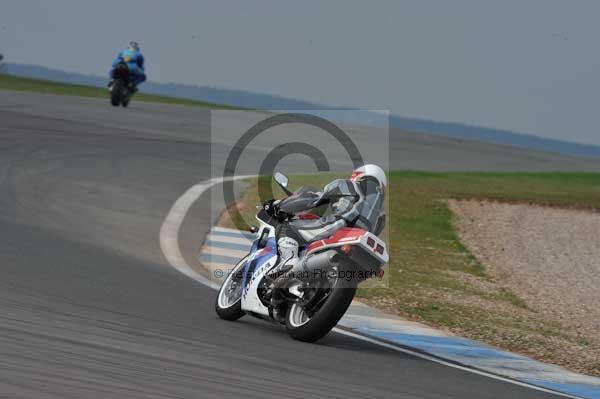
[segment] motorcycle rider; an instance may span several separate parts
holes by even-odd
[[[135,92],[137,91],[137,86],[147,80],[144,67],[145,60],[140,50],[140,46],[137,42],[133,41],[129,43],[127,48],[120,52],[113,62],[110,74],[111,79],[108,85],[110,89],[114,81],[114,72],[118,64],[123,62],[127,64],[132,80],[130,83],[132,85],[131,89]]]
[[[282,220],[286,220],[291,216],[300,214],[317,207],[328,204],[328,210],[322,218],[307,219],[300,217],[294,217],[286,223],[281,223],[278,227],[277,235],[280,258],[279,266],[287,265],[292,266],[298,257],[299,248],[305,246],[311,242],[329,237],[342,227],[358,227],[379,235],[385,224],[385,214],[383,209],[385,190],[388,182],[385,173],[378,165],[368,164],[354,170],[350,179],[337,179],[325,186],[322,192],[314,192],[309,189],[302,189],[283,200],[271,200],[264,203],[264,208],[267,213]]]

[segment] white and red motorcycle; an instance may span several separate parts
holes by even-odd
[[[358,283],[369,278],[382,275],[382,268],[389,258],[385,243],[373,233],[357,228],[342,228],[330,237],[312,242],[300,249],[299,256],[292,270],[286,269],[286,265],[279,265],[276,231],[278,224],[288,222],[271,216],[261,207],[256,217],[261,225],[252,229],[258,234],[249,253],[228,274],[218,293],[215,303],[216,312],[220,318],[233,321],[247,314],[284,324],[289,334],[295,339],[307,342],[314,342],[327,334],[345,314],[355,295]],[[302,189],[292,194],[287,188],[288,177],[276,172],[275,180],[289,195],[301,195]],[[317,215],[294,215],[288,218],[313,218]]]

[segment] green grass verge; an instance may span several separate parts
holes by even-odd
[[[63,83],[52,81],[20,77],[3,74],[0,74],[0,89],[28,92],[35,92],[59,95],[72,96],[78,96],[92,98],[99,98],[108,99],[108,91],[104,88],[89,86]],[[243,108],[187,99],[147,94],[140,92],[135,95],[134,101],[169,104],[193,106],[214,109],[238,110]]]
[[[597,349],[598,337],[583,337],[563,326],[548,320],[528,308],[521,299],[489,278],[485,269],[462,244],[453,227],[453,215],[447,205],[447,199],[474,199],[532,203],[550,206],[600,209],[600,174],[590,173],[431,173],[406,171],[389,174],[388,233],[386,239],[390,247],[391,257],[386,285],[359,289],[358,296],[367,302],[384,310],[486,342],[533,356],[543,360],[565,365],[573,369],[593,374],[600,372],[588,358],[569,356],[568,348]],[[225,213],[220,222],[221,226],[235,227],[242,219],[252,224],[259,198],[256,182],[252,182],[238,204],[241,213],[233,220]],[[304,185],[321,187],[336,176],[330,175],[290,176],[292,188]],[[275,196],[282,196],[281,190],[274,187]]]

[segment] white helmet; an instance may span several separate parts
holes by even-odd
[[[354,170],[351,176],[350,180],[354,182],[358,182],[364,178],[368,177],[372,177],[376,179],[384,190],[387,186],[387,178],[383,169],[376,165],[372,164],[368,164]]]
[[[138,42],[132,41],[129,44],[128,49],[131,51],[138,52],[140,51],[140,47]]]

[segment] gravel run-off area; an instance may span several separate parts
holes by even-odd
[[[510,290],[525,302],[527,307],[548,321],[555,322],[591,341],[581,356],[600,360],[600,277],[600,213],[582,210],[564,209],[526,204],[512,204],[472,200],[450,201],[449,205],[455,215],[455,226],[462,242],[485,267],[494,282]]]

